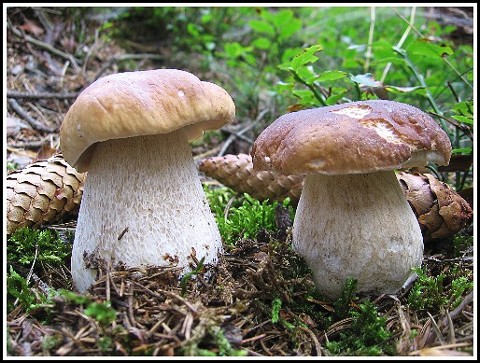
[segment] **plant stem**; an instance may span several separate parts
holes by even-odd
[[[368,71],[370,60],[372,56],[372,47],[374,31],[376,16],[375,7],[371,7],[371,13],[370,11],[371,19],[369,31],[368,44],[367,50],[365,56],[366,59],[364,67],[364,72],[367,73]]]
[[[295,80],[303,84],[307,87],[312,91],[314,95],[319,101],[323,106],[327,106],[327,103],[326,103],[324,98],[312,84],[308,84],[306,81],[301,78],[295,70],[291,69],[289,71],[291,72]]]
[[[412,10],[410,16],[410,21],[408,22],[408,26],[398,43],[397,42],[396,48],[401,48],[401,47],[407,38],[410,32],[414,27],[413,25],[414,23],[416,11],[416,7],[412,7]],[[386,66],[382,75],[380,82],[383,83],[390,69],[392,63],[390,61]],[[404,18],[401,15],[397,13],[402,19]]]
[[[405,62],[412,72],[415,77],[423,88],[425,89],[427,98],[429,102],[434,110],[438,115],[443,116],[443,112],[440,109],[430,91],[426,83],[422,74],[418,71],[413,63],[408,56],[405,50],[395,47],[394,49],[397,53],[401,55]],[[445,132],[452,138],[446,123],[443,118],[439,118],[442,127]]]

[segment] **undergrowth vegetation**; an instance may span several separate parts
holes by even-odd
[[[237,108],[238,118],[255,120],[259,114],[267,109],[270,115],[253,127],[257,134],[270,122],[283,113],[300,109],[366,99],[389,99],[414,105],[434,116],[450,138],[453,148],[450,173],[440,172],[431,164],[431,169],[459,190],[472,185],[473,137],[473,48],[469,38],[459,40],[453,36],[458,27],[451,25],[443,25],[426,17],[429,8],[399,7],[310,7],[274,8],[243,7],[153,8],[143,7],[126,9],[122,14],[104,24],[105,36],[119,39],[154,38],[156,43],[165,44],[171,50],[172,58],[165,61],[165,67],[176,67],[180,64],[196,73],[207,73],[233,95]],[[467,168],[455,165],[467,159]],[[137,32],[132,34],[131,24],[138,25]],[[195,56],[196,62],[192,63],[186,53]]]

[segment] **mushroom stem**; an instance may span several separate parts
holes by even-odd
[[[423,243],[422,234],[415,215],[407,201],[393,170],[366,174],[334,175],[307,174],[297,210],[293,227],[293,245],[296,252],[303,256],[313,272],[315,283],[320,293],[333,299],[339,298],[347,278],[357,279],[357,292],[386,293],[396,293],[412,273],[412,268],[421,265],[423,254]]]
[[[72,255],[72,274],[75,286],[80,291],[85,291],[96,279],[96,269],[86,267],[85,256],[100,257],[113,266],[118,263],[123,263],[127,266],[153,265],[158,266],[169,265],[172,261],[188,270],[189,257],[192,253],[199,259],[205,257],[204,263],[216,263],[217,255],[222,249],[221,237],[205,196],[186,136],[182,130],[168,134],[143,136],[105,141],[96,145],[95,153],[92,159],[81,203]]]

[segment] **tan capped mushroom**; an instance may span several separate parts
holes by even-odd
[[[234,119],[235,107],[232,99],[226,91],[213,83],[202,81],[192,74],[177,69],[160,69],[114,74],[97,80],[83,91],[68,111],[60,130],[61,148],[66,161],[80,172],[88,172],[79,213],[72,255],[72,275],[75,286],[79,291],[85,291],[96,280],[96,269],[86,265],[86,261],[101,259],[112,265],[122,263],[128,266],[151,265],[162,266],[174,261],[187,271],[191,254],[207,263],[215,263],[222,248],[221,237],[202,188],[192,156],[189,141],[202,135],[203,131],[216,129]]]
[[[447,166],[451,153],[451,145],[448,136],[430,116],[413,106],[392,101],[374,100],[363,101],[299,111],[281,116],[263,131],[254,143],[251,153],[254,170],[274,170],[285,175],[306,173],[303,189],[296,212],[293,228],[293,247],[306,261],[313,273],[316,285],[320,293],[333,299],[338,298],[348,277],[356,279],[358,292],[379,293],[396,293],[412,274],[412,268],[421,265],[423,254],[422,234],[417,220],[395,175],[395,169],[424,166],[430,162]]]

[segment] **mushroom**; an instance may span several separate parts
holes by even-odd
[[[232,99],[224,89],[212,83],[202,81],[192,74],[177,69],[160,69],[114,74],[97,80],[84,90],[68,110],[60,129],[60,143],[65,160],[80,172],[88,172],[78,218],[72,254],[71,269],[74,286],[83,293],[95,282],[97,270],[91,261],[104,261],[112,266],[121,263],[129,267],[145,265],[165,266],[173,262],[187,273],[192,255],[199,259],[204,258],[204,263],[216,263],[218,253],[222,253],[222,240],[202,187],[188,141],[202,135],[203,131],[216,129],[234,119],[235,107]]]
[[[422,234],[417,220],[396,177],[395,169],[423,166],[431,162],[447,166],[451,153],[451,145],[448,136],[430,116],[413,106],[392,101],[371,100],[304,110],[281,116],[265,129],[256,140],[251,151],[254,170],[275,170],[286,175],[306,173],[303,189],[296,212],[293,227],[293,247],[305,260],[312,271],[317,290],[325,296],[335,299],[339,297],[347,279],[352,278],[357,281],[357,291],[374,294],[396,293],[413,274],[412,268],[421,266],[423,255],[423,245]]]

